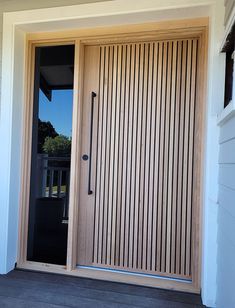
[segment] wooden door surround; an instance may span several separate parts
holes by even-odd
[[[27,45],[26,77],[23,148],[21,202],[19,237],[19,252],[17,266],[21,268],[27,268],[87,277],[120,281],[192,292],[200,292],[201,218],[203,142],[204,128],[206,63],[207,53],[207,38],[208,18],[201,19],[166,22],[91,30],[85,30],[54,33],[40,33],[28,35]],[[26,260],[30,161],[34,64],[34,51],[36,46],[58,45],[75,43],[75,55],[73,129],[71,172],[68,246],[66,267],[32,262]],[[111,224],[107,203],[99,202],[99,209],[91,215],[95,222],[100,212],[105,218],[103,227],[105,231],[102,235],[97,224],[89,231],[94,240],[89,248],[86,241],[89,236],[81,227],[78,204],[82,202],[88,205],[84,215],[88,214],[94,203],[93,196],[88,199],[80,190],[87,190],[87,175],[81,157],[89,143],[83,143],[83,131],[89,132],[89,121],[83,121],[84,114],[90,114],[89,106],[85,106],[84,101],[90,100],[92,91],[97,93],[96,101],[100,100],[101,91],[107,99],[111,97],[104,85],[98,84],[100,69],[104,80],[111,84],[110,76],[121,79],[118,70],[127,70],[125,84],[117,80],[117,86],[120,91],[119,108],[126,110],[124,97],[133,95],[141,97],[141,106],[139,111],[129,104],[129,113],[119,113],[122,137],[122,146],[115,153],[113,138],[112,121],[113,117],[111,107],[104,109],[106,137],[102,139],[99,133],[102,124],[94,122],[100,128],[93,135],[93,140],[99,140],[100,147],[95,144],[92,165],[96,164],[96,154],[102,158],[102,144],[109,139],[111,152],[106,154],[109,167],[115,156],[119,156],[124,171],[123,180],[116,176],[118,187],[111,192],[123,198],[127,189],[131,191],[130,200],[139,195],[143,201],[138,208],[138,217],[129,214],[136,210],[134,202],[125,203],[126,207],[114,207],[119,216],[115,229]],[[115,166],[104,169],[98,164],[97,171],[103,180],[97,184],[104,188],[108,175],[118,173]],[[136,139],[134,145],[143,144],[138,153],[130,152],[131,145],[127,142],[128,138]],[[133,160],[136,161],[135,169],[138,185],[132,181],[131,169],[127,168]],[[97,67],[102,62],[99,69],[92,71],[92,78],[88,84],[86,78],[87,66]],[[156,184],[160,193],[156,194],[153,174],[168,175]],[[139,88],[135,90],[135,77],[131,77],[135,68],[144,78],[138,78]],[[107,200],[114,196],[106,195],[109,190],[100,189],[99,198]],[[118,240],[118,250],[112,250],[112,235]],[[121,64],[108,65],[116,57],[122,59]],[[131,55],[139,55],[140,62],[134,65]],[[140,274],[131,275],[124,272],[131,265],[131,271]],[[132,243],[129,238],[139,231],[142,235],[134,238]],[[91,261],[86,262],[90,257],[95,266],[92,270],[89,266]],[[85,260],[82,267],[77,267],[78,260]],[[79,256],[78,251],[81,243],[83,253]],[[111,232],[118,227],[119,236]],[[95,55],[88,62],[88,53]],[[159,277],[164,276],[175,278],[170,280]],[[166,90],[158,94],[159,87]],[[154,206],[154,204],[165,204],[169,206]],[[94,188],[95,173],[91,182]],[[155,231],[161,228],[161,236]],[[99,236],[105,244],[100,245]],[[151,98],[156,95],[156,104]],[[131,123],[132,128],[128,129],[127,123]],[[86,242],[80,238],[85,234]],[[177,202],[183,205],[177,209]],[[109,269],[118,269],[117,273]],[[170,81],[165,77],[170,74]],[[95,116],[99,109],[94,109]],[[145,194],[146,189],[152,193]],[[158,138],[158,143],[152,142]],[[158,203],[153,203],[157,197]],[[155,144],[159,144],[158,151]],[[186,103],[180,104],[183,99]],[[106,270],[100,269],[108,266]]]

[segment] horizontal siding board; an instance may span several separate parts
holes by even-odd
[[[234,164],[235,164],[235,139],[233,139],[221,144],[220,147],[219,163]],[[234,130],[235,132],[235,127]]]
[[[235,273],[235,264],[234,260],[235,252],[235,248],[231,243],[227,237],[222,233],[224,232],[219,232],[218,235],[218,242],[220,249],[218,253],[218,264],[221,270],[220,272],[219,275],[221,275],[221,271],[223,271],[225,265],[226,263],[229,267],[231,271]],[[233,287],[235,284],[235,283],[233,283]]]
[[[235,117],[233,117],[226,122],[224,124],[221,128],[220,133],[220,137],[219,139],[220,143],[226,142],[227,141],[233,138],[235,138]]]
[[[231,215],[235,218],[235,190],[233,190],[227,187],[220,185],[219,186],[219,201],[218,199],[220,206],[221,206]]]
[[[234,260],[235,252],[235,236],[234,238],[235,230],[235,117],[233,117],[221,127],[220,134],[219,173],[219,189],[218,200],[219,204],[218,215],[218,235],[217,239],[218,245],[218,257],[217,261],[218,265],[217,274],[217,303],[218,307],[235,307],[235,298],[230,295],[234,292],[235,278],[235,264]]]
[[[235,247],[231,245],[228,239],[219,231],[218,238],[218,248],[219,246],[218,255],[218,263],[217,286],[217,307],[235,307],[235,297],[230,295],[234,293],[235,277],[235,264],[234,260],[235,252]]]
[[[235,250],[235,236],[234,238],[235,230],[235,218],[231,215],[221,206],[219,207],[218,216],[218,220],[219,232],[226,238],[227,238],[230,243],[233,247]],[[235,254],[234,255],[235,257]],[[235,263],[234,264],[235,266]]]
[[[232,189],[235,190],[235,165],[227,164],[221,164],[219,168],[219,184],[223,185]]]

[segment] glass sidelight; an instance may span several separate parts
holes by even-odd
[[[27,260],[46,263],[65,265],[67,254],[68,215],[69,199],[70,166],[71,154],[72,126],[73,89],[74,69],[74,45],[64,45],[60,46],[38,47],[35,50],[35,63],[33,115],[31,168],[29,218]]]

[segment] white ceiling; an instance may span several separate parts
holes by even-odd
[[[0,11],[5,12],[23,10],[27,10],[41,8],[55,7],[64,6],[75,5],[91,3],[107,1],[111,1],[109,0],[0,0]]]

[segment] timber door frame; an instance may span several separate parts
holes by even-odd
[[[204,152],[203,148],[205,131],[206,89],[207,68],[208,18],[198,18],[200,19],[161,22],[145,24],[112,27],[67,31],[61,32],[28,34],[26,42],[27,46],[25,69],[25,78],[26,82],[25,91],[24,119],[22,157],[20,204],[19,239],[17,267],[92,278],[117,281],[156,287],[166,288],[197,293],[200,293],[201,265],[201,232],[202,210],[203,168]],[[79,90],[83,88],[83,72],[84,46],[111,43],[139,42],[144,41],[171,39],[180,39],[183,38],[199,38],[198,82],[196,91],[198,92],[196,113],[198,114],[196,126],[200,128],[195,135],[197,147],[196,155],[197,167],[194,171],[196,178],[193,197],[194,208],[193,215],[195,219],[192,232],[193,236],[192,261],[194,265],[192,269],[192,282],[145,275],[133,275],[106,271],[76,268],[77,252],[77,232],[79,189],[79,178],[75,175],[79,174],[81,150],[80,139],[83,93]],[[35,47],[57,45],[75,44],[73,118],[71,164],[71,176],[70,193],[69,216],[67,262],[66,266],[53,265],[29,261],[26,260],[29,204],[29,191],[31,155],[32,121],[33,103],[34,67],[34,55]]]

